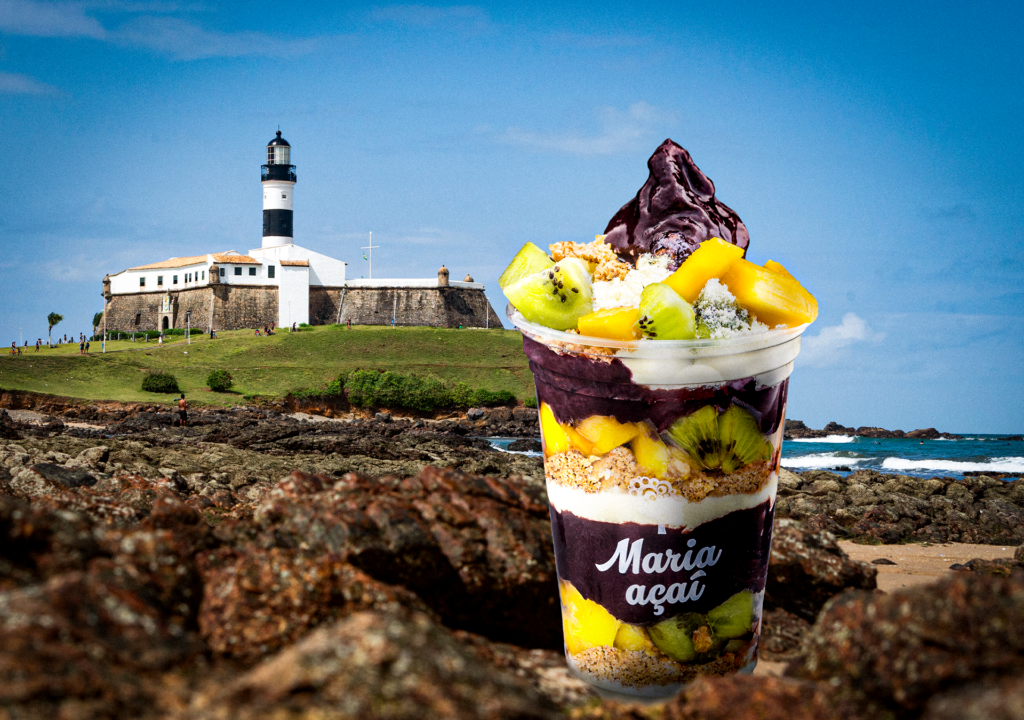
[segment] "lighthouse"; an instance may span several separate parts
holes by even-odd
[[[297,179],[294,165],[290,164],[290,145],[277,130],[276,137],[267,144],[267,163],[262,166],[263,206],[263,229],[262,248],[270,248],[293,244],[293,192]]]

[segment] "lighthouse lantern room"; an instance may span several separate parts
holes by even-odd
[[[279,129],[274,137],[267,146],[267,164],[262,166],[263,206],[263,231],[262,248],[276,247],[293,244],[293,192],[297,179],[294,165],[290,164],[290,144],[283,138]]]

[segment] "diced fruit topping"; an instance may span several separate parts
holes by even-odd
[[[654,283],[644,288],[639,305],[637,327],[645,338],[668,340],[694,339],[695,335],[695,319],[692,306],[670,287],[662,283]]]
[[[640,651],[645,652],[651,655],[658,655],[659,653],[656,647],[651,640],[647,632],[644,628],[637,626],[624,623],[618,628],[614,643],[614,647],[621,650],[636,651]]]
[[[815,321],[818,313],[817,302],[792,276],[758,266],[745,260],[738,260],[721,279],[742,306],[750,312],[761,322],[770,327],[784,325],[792,327]]]
[[[577,432],[592,443],[592,454],[603,455],[613,449],[631,441],[643,432],[643,426],[635,423],[620,423],[614,417],[594,415],[589,417],[576,425]]]
[[[757,423],[749,413],[737,405],[732,405],[720,416],[714,406],[708,405],[674,422],[667,432],[668,437],[685,450],[692,460],[707,469],[720,469],[728,475],[755,461],[771,459],[773,447],[760,431]]]
[[[767,269],[793,278],[792,274],[787,271],[784,266],[777,262],[772,260],[768,260],[763,266]]]
[[[591,312],[592,287],[590,274],[586,262],[577,258],[565,258],[550,268],[524,277],[503,289],[507,297],[527,320],[557,330],[574,329],[580,317]]]
[[[566,581],[559,581],[563,610],[563,628],[566,647],[570,654],[574,655],[592,647],[605,646],[614,646],[621,623],[599,604],[584,598],[572,584]]]
[[[569,425],[562,425],[561,427],[569,439],[571,445],[583,454],[588,456],[595,454],[594,443],[579,433],[576,429]]]
[[[737,405],[731,405],[718,419],[721,465],[723,472],[730,474],[752,462],[771,459],[773,447],[760,431],[757,423],[751,415]]]
[[[682,298],[691,303],[695,301],[708,281],[713,278],[721,278],[744,254],[744,249],[717,238],[710,238],[702,243],[682,264],[679,269],[662,282],[675,290]]]
[[[695,659],[697,654],[693,640],[693,633],[704,624],[704,616],[697,613],[687,613],[663,621],[649,628],[648,632],[655,645],[664,653],[673,659],[682,662],[689,662]]]
[[[638,308],[611,308],[593,312],[581,317],[578,322],[578,329],[581,335],[619,340],[635,340],[637,336],[634,328],[637,318]]]
[[[515,256],[510,264],[499,278],[499,287],[504,288],[528,276],[551,268],[555,264],[542,249],[533,243],[526,243]]]
[[[562,427],[557,421],[551,408],[547,403],[541,403],[540,412],[540,424],[543,443],[546,456],[550,456],[568,451],[570,447],[570,441]]]
[[[670,461],[669,449],[656,433],[652,425],[648,423],[644,431],[636,436],[631,443],[631,449],[640,468],[649,475],[659,479],[665,478],[668,470]]]
[[[753,594],[747,589],[732,596],[715,608],[708,612],[707,620],[716,637],[726,639],[738,638],[751,631],[753,623]]]

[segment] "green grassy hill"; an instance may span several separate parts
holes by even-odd
[[[99,342],[93,342],[90,356],[80,356],[77,343],[37,352],[31,346],[23,356],[0,356],[0,388],[22,390],[87,399],[129,401],[167,401],[169,396],[144,392],[140,388],[144,373],[154,370],[171,372],[194,402],[227,406],[243,402],[246,395],[283,396],[291,391],[320,386],[353,369],[388,369],[436,377],[494,391],[509,390],[521,400],[534,395],[533,381],[522,347],[521,334],[506,330],[454,330],[418,327],[412,328],[320,326],[292,334],[282,330],[272,337],[256,337],[248,330],[219,332],[216,341],[195,333],[189,346],[179,335],[161,349],[153,342],[112,341],[102,355]],[[206,377],[212,369],[227,369],[235,382],[231,393],[215,393],[206,389]]]

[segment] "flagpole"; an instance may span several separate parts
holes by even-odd
[[[368,273],[369,279],[372,279],[372,251],[375,247],[379,248],[379,246],[372,246],[372,230],[369,234],[369,245],[365,247],[361,248],[369,251],[368,263],[369,263],[369,271]]]

